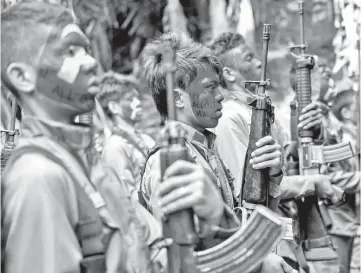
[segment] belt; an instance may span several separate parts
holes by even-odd
[[[304,250],[307,250],[316,248],[320,248],[328,246],[332,246],[335,250],[336,249],[336,245],[334,245],[332,240],[330,236],[325,236],[320,238],[314,239],[309,239],[302,241],[302,245]]]

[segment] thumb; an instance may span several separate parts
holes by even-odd
[[[297,271],[295,270],[283,260],[282,265],[283,271],[286,273],[296,273]]]

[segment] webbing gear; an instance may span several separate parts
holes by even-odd
[[[105,257],[104,246],[102,240],[102,223],[97,210],[88,196],[79,183],[73,182],[76,190],[79,216],[79,220],[75,231],[80,245],[83,258],[80,265],[82,273],[93,273],[106,272]],[[33,145],[29,145],[20,147],[13,152],[8,163],[13,164],[21,155],[32,153],[40,154],[48,158],[59,165],[71,176],[73,181],[78,181],[67,169],[64,165],[63,162],[49,151],[42,147]],[[7,168],[5,170],[6,173]]]
[[[324,237],[313,239],[309,239],[302,241],[303,248],[306,250],[312,249],[315,248],[320,248],[330,246],[332,246],[332,248],[336,249],[337,245],[333,244],[332,238],[329,236],[324,236]]]

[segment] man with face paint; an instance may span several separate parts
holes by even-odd
[[[151,252],[157,255],[159,244],[167,245],[166,241],[160,241],[161,229],[155,218],[139,204],[132,202],[128,191],[117,174],[101,158],[94,156],[93,132],[91,127],[74,123],[75,116],[94,111],[95,97],[99,89],[96,60],[86,52],[88,41],[83,33],[75,24],[71,14],[61,6],[42,2],[30,2],[15,5],[3,11],[1,18],[1,80],[17,98],[24,110],[22,135],[3,174],[1,183],[2,197],[2,272],[77,272],[152,272],[150,267],[164,266],[166,261],[159,255],[151,262]],[[200,207],[199,216],[207,223],[214,222],[220,213],[216,208],[223,201],[215,186],[208,182],[207,177],[199,166],[185,162],[179,162],[167,169],[167,179],[157,189],[159,212],[170,213],[177,211],[168,202],[178,189],[171,181],[175,179],[193,189],[193,197],[184,204],[185,208]],[[159,267],[154,272],[161,272]],[[204,188],[208,190],[206,196]]]
[[[132,196],[138,202],[138,192],[141,178],[140,175],[140,170],[146,159],[148,150],[154,146],[155,142],[150,136],[138,132],[135,128],[136,123],[142,119],[142,107],[137,88],[136,79],[129,75],[123,75],[112,72],[108,72],[101,77],[101,89],[98,95],[98,99],[104,111],[112,122],[112,136],[106,142],[103,148],[103,157],[105,161],[109,163],[123,180],[127,183]]]
[[[166,120],[167,112],[166,91],[164,65],[159,47],[166,39],[171,39],[175,47],[176,54],[175,65],[176,69],[175,90],[175,103],[179,128],[184,134],[186,146],[189,154],[196,164],[203,167],[204,171],[212,183],[217,186],[219,192],[223,198],[224,204],[217,205],[217,209],[211,213],[218,216],[212,224],[228,227],[233,225],[232,220],[236,217],[232,211],[235,205],[233,191],[233,177],[216,152],[214,146],[216,135],[206,128],[215,128],[222,115],[222,105],[223,97],[220,86],[220,75],[222,67],[219,61],[208,48],[190,39],[183,34],[167,33],[145,46],[142,55],[142,64],[157,108],[162,117]],[[142,193],[149,209],[154,212],[159,204],[154,201],[157,196],[156,188],[161,184],[159,180],[160,174],[160,155],[158,150],[154,149],[150,154],[145,166],[141,187]],[[292,268],[279,256],[270,253],[264,261],[260,272],[292,272]],[[192,196],[192,189],[188,187],[179,190],[173,197],[171,201],[172,206],[183,207],[184,203]],[[262,149],[268,146],[279,152],[279,148],[271,144],[269,140],[260,141],[259,157],[263,155]],[[198,206],[193,209],[201,216],[207,209],[203,206]],[[220,242],[220,238],[215,237],[210,241],[205,241],[204,244],[209,245]],[[280,172],[280,159],[275,166],[277,176]],[[175,180],[174,183],[181,184]]]

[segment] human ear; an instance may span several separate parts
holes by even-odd
[[[177,89],[174,89],[175,105],[178,108],[183,108],[184,106],[184,99],[182,93],[180,89],[176,88]]]
[[[222,71],[223,77],[226,81],[230,82],[234,82],[236,79],[235,75],[234,74],[232,69],[228,67],[224,67]]]
[[[341,115],[344,120],[349,120],[351,117],[351,112],[348,108],[347,110],[347,107],[343,107],[341,110]]]
[[[29,93],[33,92],[35,90],[36,82],[36,74],[34,69],[25,63],[15,62],[16,63],[11,63],[6,69],[6,76],[11,85],[15,88],[18,92]]]

